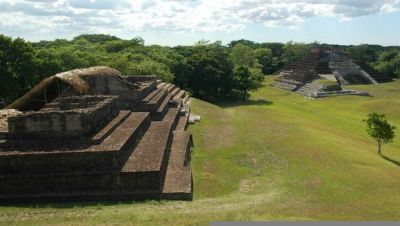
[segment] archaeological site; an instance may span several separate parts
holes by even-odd
[[[369,66],[357,63],[350,58],[342,49],[336,48],[313,48],[304,58],[291,64],[285,66],[277,72],[279,76],[272,85],[276,87],[292,91],[310,98],[318,98],[336,95],[370,95],[366,92],[343,89],[342,85],[369,84],[376,84],[391,81],[390,78],[378,72]]]
[[[0,202],[77,201],[120,200],[168,199],[191,200],[193,191],[190,157],[193,147],[192,135],[187,131],[190,114],[190,99],[186,92],[171,84],[162,82],[154,76],[122,76],[120,72],[112,68],[99,66],[85,69],[78,69],[58,74],[43,80],[22,97],[5,108],[0,115]]]

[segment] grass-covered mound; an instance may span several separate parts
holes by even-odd
[[[392,124],[400,128],[400,81],[384,84],[346,87],[352,89],[369,91],[373,97],[345,96],[311,100],[299,95],[268,86],[272,80],[270,76],[266,82],[266,86],[253,93],[249,101],[215,104],[194,100],[191,111],[202,116],[202,121],[191,128],[195,141],[195,152],[192,158],[195,184],[194,189],[194,202],[166,201],[153,201],[138,203],[63,204],[30,206],[0,207],[0,225],[19,224],[105,224],[192,225],[206,225],[210,221],[261,220],[400,220],[400,167],[380,157],[377,153],[376,144],[367,134],[364,119],[369,112],[376,111],[385,113]],[[393,144],[383,145],[383,153],[390,159],[400,161],[400,134]]]

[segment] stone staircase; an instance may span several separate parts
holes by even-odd
[[[324,86],[320,84],[314,82],[308,83],[302,86],[294,92],[305,96],[314,98],[318,96],[318,92],[319,93],[324,90]]]
[[[312,82],[304,85],[297,90],[295,92],[301,95],[311,98],[321,98],[331,96],[353,95],[368,96],[369,96],[369,93],[367,92],[352,90],[340,90],[342,89],[334,90],[327,90],[327,88],[323,85],[319,84],[316,82]]]

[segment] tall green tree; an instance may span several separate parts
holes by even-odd
[[[255,50],[255,56],[262,68],[262,72],[265,74],[268,74],[273,72],[272,66],[273,58],[273,54],[271,49],[265,48],[259,48]]]
[[[396,127],[392,126],[388,123],[385,115],[378,113],[374,112],[369,114],[367,119],[365,120],[367,124],[367,131],[369,135],[377,141],[378,147],[378,154],[382,155],[382,144],[392,142],[395,136],[395,131]]]
[[[236,65],[250,67],[254,67],[257,62],[257,60],[255,52],[253,49],[241,43],[239,43],[235,45],[234,46],[231,50],[231,54],[230,55],[232,62]]]
[[[400,51],[398,50],[392,50],[388,51],[385,51],[380,54],[378,58],[378,61],[374,63],[374,68],[383,73],[394,78],[400,78]]]
[[[221,89],[223,72],[222,68],[218,61],[209,54],[196,54],[188,58],[186,73],[188,74],[187,86],[192,92],[196,96],[206,99],[210,100],[217,98],[219,95],[219,90]]]
[[[346,49],[346,52],[350,55],[352,59],[360,63],[365,64],[369,64],[376,61],[378,57],[379,51],[380,51],[384,48],[382,46],[372,45],[363,44],[361,45],[351,46]]]
[[[0,34],[0,96],[4,102],[8,103],[28,90],[37,79],[37,73],[35,65],[35,54],[33,49],[31,45],[23,40],[24,39],[18,38],[13,40],[10,38]]]
[[[281,57],[284,64],[288,64],[296,61],[300,59],[306,55],[310,50],[310,48],[307,44],[301,43],[297,43],[290,41],[285,44],[283,48],[283,53]]]

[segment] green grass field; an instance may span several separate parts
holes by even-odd
[[[193,99],[192,112],[202,116],[202,121],[190,128],[193,133],[195,142],[195,154],[191,157],[195,183],[193,202],[170,201],[153,201],[134,203],[43,204],[43,205],[0,207],[0,225],[41,225],[46,224],[69,225],[117,225],[121,224],[136,225],[206,225],[210,221],[311,220],[400,220],[400,166],[382,158],[377,154],[375,142],[367,135],[364,119],[369,112],[376,111],[386,114],[390,122],[400,128],[400,87],[400,81],[386,84],[363,86],[352,86],[347,88],[369,91],[374,97],[349,96],[335,97],[313,100],[269,86],[273,77],[267,77],[266,86],[252,94],[249,101],[213,104]],[[400,129],[393,144],[383,145],[383,153],[390,159],[400,162]]]

